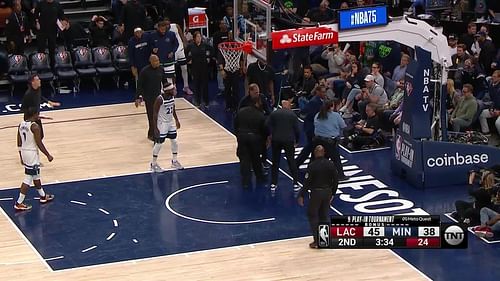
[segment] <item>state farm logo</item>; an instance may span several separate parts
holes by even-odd
[[[338,43],[338,33],[327,27],[317,27],[315,28],[306,28],[290,30],[285,30],[274,32],[272,33],[273,49],[293,48],[298,47],[318,45],[323,45],[335,43]]]
[[[280,39],[280,43],[283,44],[287,44],[292,43],[292,39],[287,35],[289,34],[284,34],[282,38]]]

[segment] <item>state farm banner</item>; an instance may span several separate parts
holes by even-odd
[[[280,49],[301,47],[317,45],[325,45],[329,44],[338,43],[338,33],[330,28],[322,26],[321,27],[294,29],[276,31],[271,33],[272,41],[272,45],[273,49]]]

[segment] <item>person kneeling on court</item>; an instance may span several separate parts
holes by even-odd
[[[164,171],[157,162],[158,155],[166,138],[169,138],[171,142],[172,159],[171,163],[171,167],[177,169],[184,169],[177,159],[178,150],[177,137],[177,131],[180,127],[180,123],[177,116],[175,108],[175,86],[169,82],[156,99],[154,105],[153,119],[155,134],[155,143],[153,149],[153,157],[150,166],[152,172],[162,172]]]
[[[42,140],[40,126],[36,123],[39,119],[39,108],[31,107],[25,110],[24,121],[20,123],[18,128],[17,141],[21,164],[25,166],[25,178],[20,188],[20,193],[18,199],[14,205],[14,209],[20,211],[30,210],[32,206],[24,203],[24,199],[31,184],[34,183],[35,186],[40,196],[39,202],[43,204],[53,200],[55,196],[48,194],[47,195],[41,185],[40,172],[40,168],[39,149],[45,155],[50,163],[53,159],[53,158],[45,147]]]
[[[330,220],[329,213],[330,205],[333,200],[333,196],[336,192],[338,185],[338,179],[337,170],[333,162],[325,158],[325,148],[321,145],[317,145],[314,150],[314,159],[308,166],[305,176],[305,181],[298,198],[298,204],[303,207],[304,203],[304,198],[307,192],[310,191],[309,205],[307,210],[307,214],[314,240],[313,242],[309,244],[310,248],[318,248],[318,225],[321,223],[330,224]]]

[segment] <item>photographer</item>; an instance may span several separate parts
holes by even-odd
[[[376,114],[377,105],[370,103],[366,107],[365,111],[367,116],[366,121],[362,120],[355,124],[353,129],[350,130],[350,133],[347,139],[349,142],[347,147],[357,149],[366,146],[372,145],[377,143],[375,136],[376,132],[380,129],[380,122],[377,113]]]
[[[484,134],[490,134],[490,131],[487,120],[490,118],[495,118],[495,127],[500,135],[500,70],[496,70],[492,75],[491,80],[489,87],[489,96],[493,104],[491,108],[484,109],[481,113],[480,118],[479,116],[479,121],[481,125],[481,132]]]
[[[472,202],[468,202],[461,200],[455,202],[456,211],[451,216],[459,221],[459,222],[467,224],[476,225],[480,223],[480,212],[481,208],[486,207],[492,209],[494,208],[493,199],[497,196],[498,190],[498,186],[495,185],[495,172],[491,170],[482,170],[484,171],[474,172],[474,171],[469,174],[469,184],[472,185],[477,174],[481,174],[479,188],[470,187],[468,191],[469,195],[473,197],[474,201]]]
[[[338,76],[340,73],[341,68],[343,65],[345,61],[345,55],[337,44],[331,44],[323,51],[321,57],[326,60],[328,61],[328,68],[330,75],[328,76]]]

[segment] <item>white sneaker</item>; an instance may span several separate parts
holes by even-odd
[[[172,160],[172,162],[171,167],[177,169],[177,170],[184,169],[184,168],[178,160]]]
[[[346,112],[347,110],[347,106],[346,105],[342,106],[339,110],[339,112]]]
[[[271,184],[270,187],[271,191],[275,191],[277,189],[277,185],[273,184]]]
[[[150,163],[150,168],[153,173],[160,173],[166,171],[156,163],[157,164]]]
[[[342,118],[347,119],[354,117],[353,116],[353,114],[349,112],[345,112],[342,114]]]

